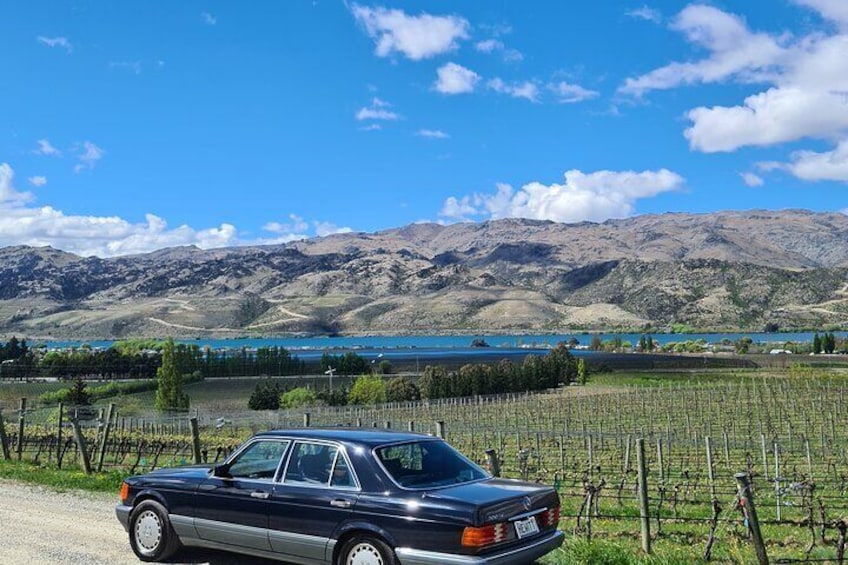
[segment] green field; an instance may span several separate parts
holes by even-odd
[[[752,478],[762,530],[772,562],[807,558],[836,562],[837,522],[848,517],[848,430],[844,423],[848,408],[848,380],[841,370],[797,367],[784,371],[710,371],[675,373],[611,373],[594,375],[591,385],[568,387],[542,394],[460,399],[378,406],[308,409],[312,425],[378,425],[436,433],[436,422],[443,422],[447,439],[479,463],[487,464],[486,449],[496,449],[503,475],[556,484],[562,499],[561,529],[568,535],[565,547],[547,558],[545,563],[692,563],[701,560],[710,534],[713,496],[721,509],[715,524],[712,560],[743,563],[756,562],[736,500],[735,473],[746,472]],[[202,425],[201,438],[210,459],[223,455],[255,430],[302,424],[304,411],[252,412],[245,408],[257,379],[206,380],[186,387]],[[153,391],[115,399],[123,416],[112,438],[129,448],[107,456],[108,468],[146,470],[153,466],[178,464],[189,459],[187,428],[182,418],[148,418]],[[651,556],[641,555],[639,511],[636,495],[636,438],[644,438],[647,446],[648,489],[654,552]],[[14,393],[35,395],[45,384],[14,384]],[[710,437],[713,481],[711,485],[705,438]],[[33,428],[49,438],[50,422]],[[593,505],[586,510],[587,494],[593,493]],[[41,453],[42,462],[49,463],[50,454]]]

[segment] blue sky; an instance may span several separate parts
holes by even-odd
[[[270,2],[174,2],[38,1],[5,4],[0,19],[0,52],[5,53],[0,105],[0,245],[48,245],[85,255],[114,256],[178,245],[212,247],[283,242],[341,231],[376,231],[420,221],[447,222],[526,217],[566,222],[599,221],[647,213],[796,208],[838,212],[848,207],[848,3],[843,0],[738,0],[707,3],[622,1],[586,2],[509,1],[347,2],[329,0]]]

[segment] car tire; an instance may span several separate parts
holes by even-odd
[[[164,506],[153,500],[145,500],[137,505],[131,512],[129,520],[129,539],[132,550],[139,559],[147,562],[160,561],[168,558],[178,551],[181,546],[180,540],[174,531],[168,517],[168,513]]]
[[[348,539],[343,545],[339,553],[336,565],[397,565],[398,563],[394,552],[385,542],[378,538],[366,535],[357,535]]]

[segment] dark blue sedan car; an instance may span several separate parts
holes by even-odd
[[[308,428],[260,433],[246,442],[223,464],[165,469],[125,479],[116,515],[129,534],[130,547],[142,561],[166,560],[183,545],[206,547],[301,564],[362,565],[526,565],[562,544],[563,534],[557,529],[560,500],[555,490],[544,485],[494,478],[440,439],[425,435],[378,430]]]

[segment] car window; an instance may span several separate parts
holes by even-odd
[[[331,445],[302,442],[296,443],[288,464],[284,482],[291,483],[329,486],[331,473],[336,458],[337,448]]]
[[[403,487],[414,488],[431,488],[468,482],[485,478],[486,473],[447,444],[440,441],[427,441],[423,442],[413,442],[382,447],[375,450],[377,457],[396,483]]]
[[[290,443],[286,440],[265,440],[252,443],[239,453],[229,466],[229,475],[234,478],[244,478],[273,479],[280,462]]]
[[[331,486],[338,487],[355,488],[356,484],[354,477],[346,458],[343,453],[338,452],[331,479]]]

